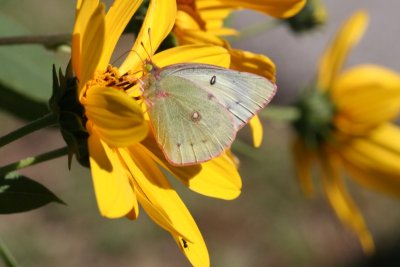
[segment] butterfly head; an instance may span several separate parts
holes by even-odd
[[[153,63],[151,59],[146,59],[144,62],[144,64],[143,68],[146,73],[156,74],[159,69],[159,67],[158,67]]]

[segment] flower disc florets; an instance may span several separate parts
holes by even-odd
[[[111,66],[113,65],[108,65],[106,72],[100,71],[96,72],[93,79],[89,81],[86,85],[87,89],[90,90],[90,87],[98,86],[101,87],[110,87],[121,91],[125,91],[132,87],[136,84],[137,80],[133,75],[128,72],[122,75],[120,75],[118,68]]]

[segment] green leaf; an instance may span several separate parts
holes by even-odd
[[[0,56],[1,60],[0,69],[0,87],[1,101],[11,103],[16,101],[15,96],[20,97],[31,108],[30,112],[37,113],[41,113],[47,101],[51,94],[52,82],[52,66],[57,60],[55,54],[38,45],[16,45],[12,46],[0,46]],[[0,13],[0,37],[6,37],[30,35],[29,31],[12,18],[1,12]],[[21,115],[21,110],[19,105],[9,105],[6,107],[0,106],[0,107],[17,115]]]
[[[0,178],[0,214],[7,214],[23,212],[35,209],[43,206],[51,202],[56,202],[62,204],[66,204],[53,193],[43,185],[31,179],[13,172]]]

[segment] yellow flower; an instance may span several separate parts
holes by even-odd
[[[151,0],[141,29],[132,48],[136,53],[130,53],[119,68],[110,66],[109,61],[116,44],[126,25],[142,2],[141,0],[116,0],[105,15],[104,5],[96,1],[78,1],[73,37],[72,56],[73,68],[78,79],[78,95],[80,103],[84,106],[87,119],[86,126],[90,135],[88,141],[90,165],[97,201],[101,214],[106,217],[115,218],[126,216],[131,219],[136,219],[139,214],[138,202],[152,219],[163,228],[171,233],[180,248],[194,266],[209,266],[209,256],[202,236],[193,218],[161,170],[160,166],[169,172],[192,190],[208,196],[224,199],[234,199],[240,194],[241,179],[230,157],[225,155],[203,164],[178,168],[168,164],[151,134],[147,134],[148,124],[141,107],[133,97],[139,92],[132,87],[136,82],[135,73],[143,68],[141,60],[158,47],[171,30],[175,21],[176,7],[175,1]],[[230,58],[228,52],[220,47],[205,45],[193,45],[174,48],[154,55],[153,60],[160,67],[179,62],[199,62],[229,67]]]
[[[363,65],[354,67],[342,72],[342,67],[350,50],[359,40],[362,36],[367,24],[368,16],[366,12],[357,11],[343,26],[330,46],[326,51],[321,60],[315,88],[308,91],[298,103],[302,115],[294,125],[299,135],[294,144],[294,157],[301,185],[307,195],[312,195],[313,189],[310,166],[317,161],[321,168],[322,186],[331,205],[341,221],[356,233],[365,252],[370,254],[374,249],[374,242],[361,213],[348,192],[342,176],[344,171],[361,184],[371,189],[395,196],[400,196],[400,128],[391,122],[398,114],[400,110],[400,76],[395,72],[383,67],[375,65]]]
[[[223,27],[224,19],[232,12],[236,10],[245,8],[255,10],[279,18],[286,18],[292,16],[302,9],[306,1],[304,0],[293,0],[277,1],[265,0],[261,1],[251,0],[237,0],[233,1],[227,0],[218,1],[196,0],[177,0],[178,6],[178,11],[174,29],[173,31],[178,40],[179,44],[211,44],[224,47],[229,51],[231,58],[230,68],[237,70],[254,73],[266,77],[275,83],[275,65],[269,58],[263,55],[237,49],[233,49],[227,41],[220,37],[222,35],[228,35],[239,34],[233,29]],[[249,123],[253,136],[253,143],[256,148],[261,145],[263,134],[263,129],[258,116],[254,116]]]

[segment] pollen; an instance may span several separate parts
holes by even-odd
[[[110,87],[121,91],[125,91],[134,86],[138,81],[136,77],[128,72],[120,76],[119,70],[111,65],[108,65],[106,72],[100,71],[96,72],[93,79],[88,82],[86,86],[90,88],[91,87],[95,86]]]

